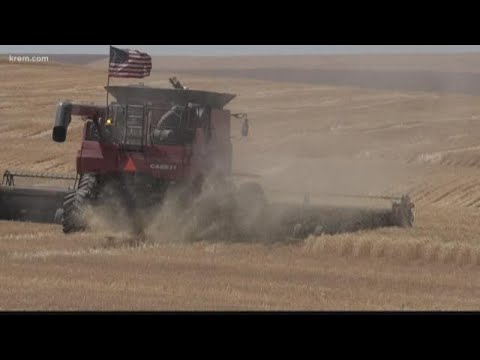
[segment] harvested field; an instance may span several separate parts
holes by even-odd
[[[406,229],[392,227],[315,237],[294,243],[230,242],[226,239],[209,239],[191,243],[171,232],[153,231],[144,245],[132,246],[129,237],[119,231],[109,230],[100,224],[91,232],[67,236],[55,225],[0,221],[0,310],[460,310],[477,310],[480,306],[480,136],[480,96],[469,73],[478,74],[477,55],[462,54],[453,56],[383,56],[324,58],[307,58],[293,63],[286,57],[251,58],[201,58],[197,67],[192,59],[155,58],[152,76],[142,81],[153,86],[169,87],[168,76],[175,75],[191,88],[235,93],[239,96],[227,107],[235,112],[247,111],[251,120],[250,137],[241,139],[239,123],[233,126],[234,170],[239,173],[257,174],[271,199],[302,202],[302,194],[340,193],[378,195],[393,195],[409,193],[416,205],[414,227]],[[83,60],[44,64],[12,64],[0,60],[0,171],[11,169],[63,172],[75,172],[75,158],[80,139],[81,121],[72,122],[66,143],[52,143],[50,131],[57,101],[68,99],[83,102],[104,102],[105,68],[100,63],[85,65]],[[313,201],[328,201],[343,206],[344,202],[318,196]],[[127,80],[113,79],[114,84],[132,83]],[[390,206],[387,201],[372,206]]]

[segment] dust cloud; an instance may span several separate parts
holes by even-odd
[[[168,191],[162,203],[156,205],[129,211],[122,206],[121,196],[109,194],[108,201],[97,206],[90,206],[85,213],[89,231],[93,231],[106,239],[109,244],[147,242],[154,243],[183,243],[203,241],[225,242],[263,243],[298,241],[307,237],[309,233],[324,234],[336,234],[393,225],[390,208],[372,206],[322,205],[305,202],[290,202],[277,196],[268,197],[259,183],[251,181],[236,183],[210,178],[204,182],[202,190],[198,196],[185,200],[185,188],[173,187]]]

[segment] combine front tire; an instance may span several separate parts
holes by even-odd
[[[87,225],[84,213],[86,207],[96,196],[97,180],[95,176],[87,174],[81,176],[78,187],[75,191],[69,192],[65,197],[63,205],[63,215],[62,224],[64,233],[71,233],[85,230]]]
[[[249,211],[256,210],[262,210],[266,205],[266,199],[265,194],[262,187],[258,184],[253,182],[249,182],[240,185],[238,190],[237,195],[238,202],[240,207]]]
[[[240,185],[236,194],[236,219],[235,223],[243,237],[248,238],[254,238],[263,234],[267,219],[266,212],[267,206],[267,202],[265,194],[261,186],[256,183],[249,182]]]

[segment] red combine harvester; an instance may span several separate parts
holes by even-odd
[[[73,116],[80,116],[85,122],[82,134],[82,142],[76,158],[77,176],[61,174],[34,174],[26,172],[5,172],[0,190],[0,218],[4,219],[61,223],[66,234],[89,228],[85,208],[108,203],[113,199],[117,201],[114,205],[128,210],[137,234],[143,231],[143,224],[136,211],[161,204],[167,193],[175,192],[177,201],[187,212],[202,192],[207,181],[230,201],[203,208],[201,215],[205,224],[220,216],[227,217],[226,227],[236,227],[246,236],[265,235],[269,238],[288,237],[303,238],[311,234],[332,233],[384,226],[411,226],[413,222],[412,204],[407,196],[393,203],[393,207],[387,210],[334,208],[325,206],[272,204],[267,201],[261,187],[255,183],[246,183],[236,186],[232,179],[231,117],[243,120],[242,135],[247,137],[249,124],[246,114],[232,114],[224,108],[236,95],[186,89],[175,79],[171,79],[174,89],[153,88],[145,86],[107,86],[106,90],[115,100],[107,106],[82,105],[63,101],[58,106],[53,129],[53,141],[62,143],[66,140],[67,130]],[[45,178],[71,182],[70,186],[51,188],[37,186],[19,187],[15,183],[16,177]],[[243,221],[250,216],[254,221]]]

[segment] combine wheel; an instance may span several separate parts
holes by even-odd
[[[251,182],[240,185],[237,192],[236,197],[237,215],[239,220],[238,224],[242,230],[248,229],[248,232],[252,235],[260,230],[260,228],[264,225],[266,208],[267,204],[266,197],[262,188],[259,184]]]
[[[238,203],[241,208],[246,209],[250,211],[253,209],[257,211],[264,208],[266,204],[266,199],[265,194],[262,187],[258,184],[253,182],[249,182],[240,185],[237,194]]]
[[[77,189],[68,193],[65,197],[63,205],[63,215],[62,224],[64,233],[71,233],[85,230],[86,226],[86,222],[84,216],[85,209],[89,202],[96,197],[97,183],[97,179],[94,175],[88,174],[83,174],[80,179],[79,184]]]

